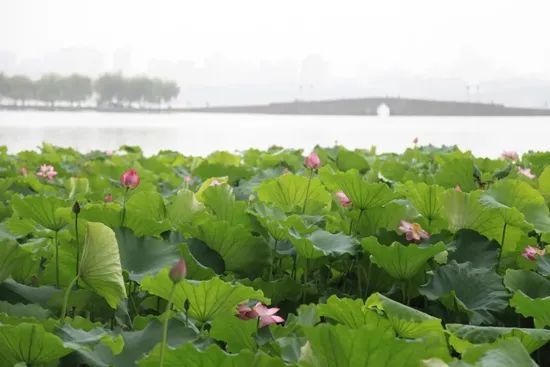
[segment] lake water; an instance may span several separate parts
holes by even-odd
[[[11,153],[35,148],[44,142],[66,147],[72,147],[84,152],[95,149],[105,150],[114,149],[124,144],[141,146],[146,154],[153,154],[162,149],[176,150],[189,155],[205,155],[216,150],[242,150],[252,147],[264,149],[274,145],[310,150],[314,145],[331,146],[337,143],[350,148],[369,148],[374,145],[379,152],[401,152],[412,145],[412,139],[419,137],[419,144],[450,145],[454,144],[479,156],[496,157],[504,150],[515,150],[521,153],[530,150],[550,150],[550,117],[387,117],[365,116],[313,116],[189,113],[157,114],[69,112],[0,111],[0,145],[6,145]]]

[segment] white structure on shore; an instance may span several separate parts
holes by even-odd
[[[390,116],[390,109],[388,105],[384,103],[381,103],[377,108],[377,115],[380,117],[386,117]]]

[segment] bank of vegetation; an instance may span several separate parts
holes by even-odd
[[[157,78],[151,78],[143,76],[126,77],[119,73],[113,74],[105,74],[94,80],[90,77],[78,74],[73,74],[65,76],[52,73],[46,74],[35,80],[23,75],[16,75],[10,76],[0,73],[0,105],[7,107],[41,107],[45,108],[66,107],[72,108],[87,107],[112,108],[146,108],[165,107],[179,95],[180,89],[176,82]]]

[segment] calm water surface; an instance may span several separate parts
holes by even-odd
[[[176,150],[191,155],[204,155],[217,150],[242,150],[252,147],[264,149],[272,145],[278,145],[309,150],[315,145],[331,146],[335,143],[342,144],[350,148],[368,148],[374,145],[379,152],[401,152],[412,144],[413,137],[418,137],[420,144],[450,145],[457,144],[460,148],[481,156],[496,157],[505,149],[515,150],[521,153],[530,150],[550,150],[550,117],[402,117],[348,116],[300,116],[245,114],[215,114],[203,113],[157,114],[70,112],[0,111],[0,145],[6,145],[11,153],[35,148],[44,142],[66,147],[72,147],[82,151],[115,149],[123,144],[138,145],[149,155],[164,149]]]

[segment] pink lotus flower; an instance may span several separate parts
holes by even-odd
[[[52,165],[48,165],[45,164],[41,165],[39,170],[36,174],[37,176],[45,178],[50,181],[58,174]]]
[[[187,185],[188,184],[192,181],[192,177],[190,175],[186,175],[185,177],[184,175],[184,181]]]
[[[19,171],[21,175],[26,177],[27,175],[28,177],[28,169],[26,167],[22,167]]]
[[[352,205],[352,202],[347,196],[344,192],[340,191],[336,193],[336,197],[337,197],[342,207],[348,207]]]
[[[518,167],[518,172],[526,177],[530,179],[532,179],[536,178],[536,175],[532,173],[530,168],[526,168]]]
[[[180,258],[177,263],[173,265],[169,272],[169,276],[173,283],[178,283],[186,277],[187,273],[187,267],[185,262],[184,259]]]
[[[398,229],[400,232],[405,234],[408,241],[419,241],[422,239],[426,239],[430,238],[429,233],[423,229],[418,223],[411,223],[401,219]]]
[[[113,197],[112,194],[109,193],[104,196],[104,201],[105,203],[109,203],[113,201]]]
[[[137,172],[134,168],[131,168],[123,173],[120,178],[121,185],[128,189],[135,189],[140,183],[140,178]]]
[[[304,164],[307,168],[312,169],[317,169],[319,168],[321,164],[320,159],[316,152],[312,152],[305,158],[304,163]]]
[[[415,137],[413,140],[413,144],[416,145],[417,145],[419,141],[418,137]]]
[[[536,247],[531,246],[527,246],[523,251],[521,255],[525,258],[531,261],[535,261],[537,255],[542,256],[546,255],[545,254],[545,249],[540,249]]]
[[[454,189],[456,192],[462,192],[462,190],[460,186],[461,185],[456,185]]]
[[[518,161],[519,159],[518,153],[514,151],[503,151],[501,155],[502,158],[506,160],[514,161]]]
[[[245,304],[240,304],[238,307],[238,317],[243,320],[257,319],[258,317],[260,320],[260,328],[271,324],[281,323],[285,321],[282,317],[275,315],[280,309],[275,307],[276,308],[269,308],[261,303],[259,301],[255,306],[251,308]]]

